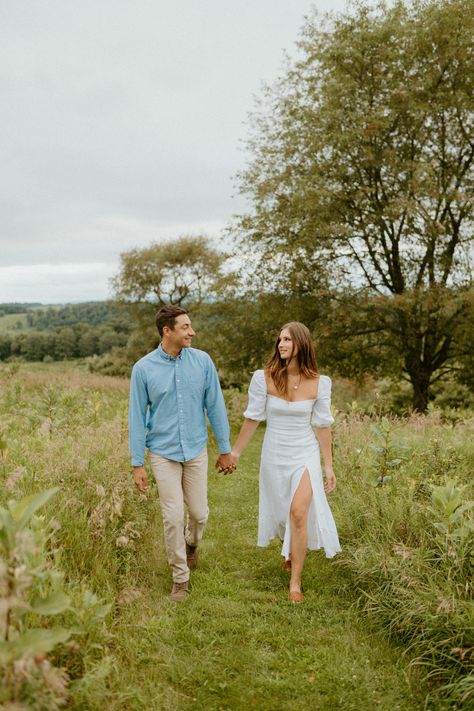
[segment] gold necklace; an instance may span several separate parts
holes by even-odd
[[[292,386],[293,389],[296,390],[297,390],[301,382],[301,372],[299,375],[298,384]]]

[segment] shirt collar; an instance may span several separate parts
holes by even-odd
[[[184,349],[183,348],[177,357],[178,358],[174,358],[166,353],[164,351],[161,344],[160,344],[157,349],[158,355],[164,360],[173,362],[178,359],[182,361],[183,353]]]

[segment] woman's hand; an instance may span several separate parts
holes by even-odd
[[[225,475],[231,473],[235,470],[236,466],[235,461],[231,454],[232,453],[221,453],[217,459],[215,466],[217,470]]]
[[[336,487],[336,478],[333,471],[331,470],[327,470],[326,473],[326,481],[324,487],[325,492],[328,493],[332,492]]]

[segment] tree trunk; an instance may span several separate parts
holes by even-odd
[[[414,410],[421,413],[425,413],[426,412],[429,400],[429,394],[430,380],[424,376],[418,376],[411,374],[410,377],[413,389],[412,405]]]

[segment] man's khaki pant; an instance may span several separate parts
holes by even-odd
[[[194,459],[184,462],[178,462],[167,459],[158,454],[150,452],[150,463],[158,488],[164,528],[164,536],[168,560],[171,567],[174,582],[184,582],[189,580],[190,574],[186,559],[186,543],[193,546],[197,546],[202,537],[203,530],[208,518],[207,487],[208,458],[207,447]],[[187,508],[187,521],[184,527],[184,508],[185,504]]]

